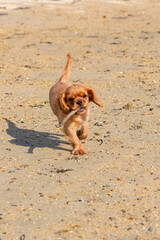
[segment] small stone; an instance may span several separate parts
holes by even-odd
[[[98,132],[93,133],[98,136],[101,134]]]
[[[122,181],[123,179],[124,178],[120,177],[116,179],[119,181]]]
[[[124,104],[123,109],[129,110],[134,108],[132,103],[129,103],[125,105]]]
[[[154,228],[150,227],[149,226],[148,231],[152,232],[154,230],[152,229]]]

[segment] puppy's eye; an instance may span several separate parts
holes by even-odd
[[[83,98],[86,98],[87,95],[85,94],[84,93]]]
[[[73,98],[69,98],[69,101],[73,102],[71,101],[75,100]]]

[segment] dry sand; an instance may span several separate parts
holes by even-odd
[[[159,80],[160,70],[160,2],[156,0],[136,1],[132,0],[120,1],[76,1],[72,4],[57,5],[39,4],[21,7],[17,9],[0,8],[0,141],[0,179],[1,183],[0,194],[0,240],[66,240],[160,240],[160,234],[160,98],[160,84]],[[90,103],[89,137],[82,143],[88,155],[77,157],[71,155],[71,147],[66,141],[60,130],[56,128],[57,120],[50,110],[48,99],[48,93],[51,86],[60,76],[66,62],[66,56],[69,51],[73,59],[72,72],[69,79],[70,83],[79,83],[93,87],[104,105],[103,110],[92,103]]]

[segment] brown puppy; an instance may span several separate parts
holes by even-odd
[[[63,131],[70,144],[74,147],[72,153],[75,155],[81,155],[86,154],[82,147],[80,140],[85,139],[88,135],[87,121],[88,119],[88,104],[90,100],[102,108],[102,104],[99,101],[94,92],[91,88],[83,86],[79,84],[74,84],[70,86],[67,85],[66,80],[70,73],[72,60],[70,54],[67,55],[67,63],[64,72],[59,80],[50,90],[49,96],[50,104],[51,108],[53,112],[57,117],[59,121],[59,124],[63,124]],[[66,117],[70,114],[68,118]]]

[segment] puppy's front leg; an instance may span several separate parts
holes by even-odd
[[[73,123],[72,122],[69,126],[65,125],[63,130],[66,137],[69,142],[73,147],[73,149],[72,153],[75,155],[81,155],[85,154],[85,150],[84,152],[81,142],[77,136],[77,126]]]

